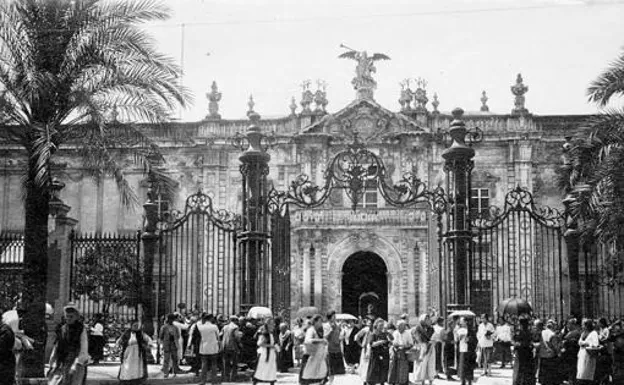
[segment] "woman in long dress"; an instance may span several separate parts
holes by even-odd
[[[288,372],[289,369],[293,367],[293,336],[286,323],[281,323],[280,328],[279,341],[280,351],[278,354],[278,370],[281,372]]]
[[[520,318],[519,321],[520,328],[516,333],[513,340],[514,352],[514,360],[513,385],[535,385],[536,381],[535,376],[533,351],[534,347],[532,339],[532,334],[529,328],[529,320],[526,318]]]
[[[323,338],[323,331],[322,316],[318,314],[312,318],[312,325],[307,328],[304,343],[304,353],[302,359],[302,367],[299,376],[299,383],[303,385],[318,384],[324,384],[327,380],[328,374],[327,355],[328,357],[327,340]]]
[[[587,319],[583,321],[583,328],[579,342],[580,349],[578,354],[577,367],[577,383],[581,384],[586,383],[590,383],[594,381],[597,357],[589,353],[587,349],[596,349],[600,346],[599,336],[596,330],[594,330],[594,325],[592,319]]]
[[[304,326],[304,322],[302,318],[297,318],[296,322],[296,326],[294,327],[292,332],[293,336],[294,354],[295,363],[297,367],[301,367],[301,361],[303,354],[303,345],[305,337],[305,332],[306,328]]]
[[[121,363],[118,378],[122,384],[135,385],[141,383],[148,378],[147,361],[150,339],[146,334],[142,332],[139,322],[135,320],[131,322],[130,329],[125,331],[116,343],[121,349]]]
[[[459,327],[457,334],[459,355],[458,370],[458,375],[462,385],[471,385],[474,378],[474,370],[477,365],[477,359],[476,351],[478,343],[476,332],[471,320],[461,318],[459,321]]]
[[[414,344],[419,346],[420,352],[420,357],[418,361],[414,362],[413,375],[414,382],[424,384],[428,380],[431,385],[437,374],[436,370],[435,353],[435,349],[431,341],[431,337],[433,333],[429,316],[428,314],[423,314],[418,318],[418,323],[412,332]]]
[[[407,358],[406,353],[413,345],[412,337],[410,332],[407,328],[407,324],[404,320],[400,320],[397,324],[397,330],[393,332],[393,339],[392,346],[390,350],[390,363],[388,381],[389,384],[407,385],[409,382],[409,362]]]
[[[358,368],[358,373],[363,382],[366,384],[366,379],[368,371],[369,359],[368,338],[371,330],[371,322],[369,319],[365,319],[363,328],[356,334],[355,339],[356,343],[361,347],[360,358]]]
[[[366,383],[370,385],[379,384],[383,384],[388,380],[389,364],[389,348],[392,342],[392,337],[385,329],[385,321],[379,317],[374,323],[373,329],[368,338],[369,361],[367,373]]]
[[[279,351],[279,346],[276,344],[274,336],[275,327],[273,319],[268,318],[259,333],[257,345],[258,360],[252,380],[254,385],[260,382],[265,383],[274,384],[277,379],[277,354]]]
[[[556,324],[554,320],[549,320],[546,325],[546,329],[542,330],[540,344],[538,349],[539,353],[539,383],[542,385],[559,385],[563,379],[562,374],[561,376],[559,355],[560,349],[560,339],[557,333],[555,332]]]
[[[77,307],[73,304],[69,304],[64,308],[65,324],[60,325],[57,331],[57,338],[50,359],[50,368],[48,374],[48,384],[53,385],[82,385],[86,382],[87,372],[87,363],[89,358],[88,351],[88,340],[86,328],[80,320],[80,315]]]

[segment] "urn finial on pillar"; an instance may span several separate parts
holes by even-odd
[[[253,95],[250,95],[248,103],[248,109],[247,114],[248,118],[253,122],[251,123],[256,123],[260,120],[261,116],[255,111],[254,110],[255,103],[253,97]]]
[[[484,89],[482,92],[482,95],[480,99],[480,100],[482,104],[480,108],[480,111],[485,112],[489,112],[489,108],[487,104],[488,98]]]
[[[439,107],[440,102],[439,102],[437,93],[434,93],[433,97],[433,101],[431,103],[433,107],[433,109],[432,114],[437,115],[439,114],[438,105]]]
[[[523,79],[520,73],[517,76],[515,85],[511,86],[511,92],[515,95],[514,106],[512,110],[512,115],[523,115],[529,113],[528,109],[526,109],[525,104],[525,95],[529,88],[523,83]]]
[[[218,113],[219,109],[219,103],[222,97],[222,93],[218,89],[216,82],[217,81],[213,81],[211,87],[211,92],[206,94],[209,101],[208,110],[209,108],[209,113],[206,117],[207,120],[211,119],[213,120],[217,120],[221,118],[221,115]]]

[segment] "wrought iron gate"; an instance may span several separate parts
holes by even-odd
[[[290,293],[291,289],[290,276],[290,214],[288,204],[272,204],[270,200],[269,205],[269,212],[271,216],[270,226],[271,258],[271,302],[272,310],[274,315],[280,315],[287,320],[290,315]]]
[[[553,317],[560,319],[569,313],[569,305],[566,300],[568,291],[568,278],[564,276],[564,261],[563,240],[564,216],[556,209],[536,206],[531,192],[518,187],[506,194],[504,208],[492,207],[481,212],[474,212],[470,222],[473,236],[468,256],[468,279],[470,283],[469,298],[474,312],[494,314],[499,303],[506,298],[513,297],[523,298],[531,304],[536,314],[542,317]],[[454,280],[451,265],[446,280],[452,287]]]
[[[189,311],[205,311],[214,314],[236,314],[239,309],[239,296],[241,271],[237,250],[236,234],[240,220],[230,211],[214,209],[211,197],[200,191],[187,198],[184,211],[174,210],[159,222],[160,233],[159,246],[159,258],[157,266],[157,314],[160,320],[166,314],[185,308]]]

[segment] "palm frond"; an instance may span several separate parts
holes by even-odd
[[[600,106],[606,106],[613,96],[624,95],[624,52],[622,52],[619,57],[612,62],[609,67],[600,74],[596,79],[591,82],[587,92],[589,101],[596,103]]]

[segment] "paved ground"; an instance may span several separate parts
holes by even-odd
[[[109,385],[118,384],[117,376],[118,370],[118,365],[108,364],[106,365],[90,366],[88,372],[87,385]],[[198,379],[192,374],[182,374],[165,379],[160,371],[160,367],[156,365],[149,365],[148,369],[149,375],[148,384],[161,385],[188,384],[198,384]],[[512,373],[510,369],[492,369],[492,376],[486,377],[479,377],[482,371],[478,370],[474,373],[478,379],[474,382],[479,385],[511,385],[512,381],[511,377]],[[358,375],[348,374],[336,378],[333,385],[361,385],[362,382]],[[297,384],[298,375],[295,369],[292,373],[278,374],[278,378],[277,385],[292,385]],[[459,385],[458,381],[452,382],[440,379],[435,379],[434,385]],[[247,375],[241,375],[241,384],[245,383],[250,384],[250,381],[243,381],[250,376]]]

